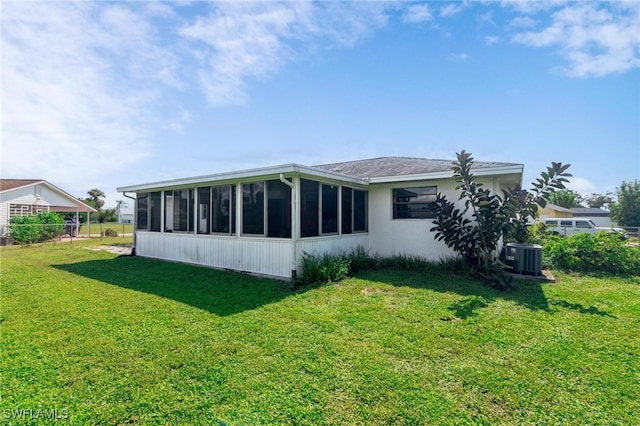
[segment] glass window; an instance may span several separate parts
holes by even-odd
[[[197,189],[198,193],[198,217],[197,221],[198,227],[197,232],[200,234],[210,234],[210,223],[211,189],[210,187],[202,187]]]
[[[560,223],[561,226],[566,227],[572,227],[572,220],[562,220]]]
[[[322,184],[322,234],[333,233],[337,233],[338,229],[338,186],[332,185]]]
[[[148,193],[137,193],[137,223],[136,228],[140,230],[147,230],[148,226]]]
[[[267,181],[267,220],[268,218],[267,233],[267,237],[291,238],[291,188],[279,180]]]
[[[418,187],[393,189],[393,219],[426,219],[435,218],[435,203],[437,191],[437,186],[430,186],[428,187]]]
[[[588,221],[584,220],[579,220],[577,221],[576,222],[576,228],[591,228],[591,227]]]
[[[264,235],[264,182],[255,182],[251,183],[243,184],[243,215],[242,232],[245,234]]]
[[[223,186],[216,186],[212,187],[212,232],[229,234],[235,232],[235,186],[225,185]]]
[[[342,234],[349,234],[353,232],[352,221],[353,223],[353,192],[352,188],[342,187],[342,215],[341,213],[342,221],[342,226],[341,230]]]
[[[181,190],[165,191],[165,232],[184,232],[193,231],[193,220],[191,207],[193,206],[193,189],[183,189]]]
[[[354,206],[353,221],[353,226],[354,232],[360,232],[367,231],[368,227],[367,214],[367,192],[360,190],[354,190],[353,193]]]
[[[319,183],[311,180],[301,179],[300,183],[301,203],[300,207],[301,213],[301,222],[300,227],[301,233],[301,237],[310,237],[319,235]]]
[[[159,191],[157,192],[151,192],[149,195],[149,208],[150,224],[149,229],[150,231],[159,232],[161,231],[161,212],[162,214],[161,205],[161,192]]]

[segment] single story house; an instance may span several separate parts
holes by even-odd
[[[43,179],[0,179],[0,236],[5,237],[8,233],[8,227],[10,219],[15,216],[22,216],[51,211],[76,218],[75,223],[75,235],[77,236],[80,224],[77,219],[79,212],[85,212],[89,215],[97,210]]]
[[[291,164],[119,187],[118,191],[135,200],[134,253],[141,256],[209,266],[286,279],[295,277],[299,272],[302,253],[348,252],[360,246],[371,253],[383,256],[406,254],[437,260],[452,253],[444,243],[435,240],[430,230],[434,216],[433,203],[438,192],[455,202],[458,198],[457,184],[452,177],[452,161],[401,157],[385,157],[313,166]],[[495,193],[522,183],[523,164],[488,162],[474,162],[473,173],[477,180]]]
[[[539,208],[538,213],[538,217],[542,220],[548,218],[570,218],[574,216],[574,214],[571,209],[570,209],[553,204],[549,203],[543,208]]]
[[[584,219],[589,219],[593,221],[597,226],[602,227],[611,227],[613,224],[611,219],[611,215],[609,211],[598,208],[585,208],[582,207],[578,208],[572,208],[570,209],[574,217]]]
[[[117,220],[119,224],[129,224],[133,223],[135,218],[134,216],[134,212],[133,208],[127,207],[117,207],[116,210],[117,216]]]

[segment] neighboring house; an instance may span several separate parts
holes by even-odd
[[[453,253],[444,243],[435,240],[430,230],[434,216],[433,203],[438,192],[454,202],[458,200],[457,184],[452,177],[452,161],[396,157],[380,158],[314,166],[292,164],[128,186],[116,188],[127,197],[135,196],[135,215],[134,251],[141,256],[197,264],[282,278],[290,278],[299,273],[302,253],[348,252],[360,246],[371,253],[386,256],[397,254],[413,255],[438,260]],[[472,170],[476,179],[495,193],[522,183],[523,164],[476,162]]]
[[[133,223],[135,218],[133,208],[127,207],[120,207],[116,209],[117,213],[118,223],[121,224],[129,224]]]
[[[8,225],[11,218],[15,216],[22,216],[51,211],[73,218],[77,218],[80,212],[85,212],[89,215],[96,210],[57,187],[42,179],[0,179],[0,236],[5,237],[8,232]],[[79,221],[75,219],[75,233],[76,237],[79,227]]]
[[[548,218],[570,218],[574,215],[571,209],[566,208],[552,204],[548,204],[543,208],[539,208],[538,215],[541,220]]]
[[[611,218],[610,212],[599,208],[573,208],[569,210],[573,213],[573,217],[583,219],[589,219],[593,221],[597,226],[602,227],[611,227],[613,224]]]

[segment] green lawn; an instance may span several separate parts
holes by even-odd
[[[640,278],[606,279],[561,275],[553,285],[517,280],[517,292],[499,293],[461,276],[436,271],[426,274],[374,270],[331,286],[290,292],[286,283],[197,267],[132,257],[117,257],[113,253],[86,249],[91,245],[120,242],[117,238],[1,249],[1,381],[0,422],[12,422],[13,410],[59,410],[61,424],[228,424],[232,425],[281,424],[437,424],[448,425],[471,424],[561,424],[626,425],[636,423],[640,405]]]
[[[115,230],[118,234],[120,236],[133,233],[133,224],[104,223],[90,223],[90,231],[91,235],[99,235],[108,229]],[[87,236],[87,223],[81,224],[80,229],[78,234],[81,236]]]

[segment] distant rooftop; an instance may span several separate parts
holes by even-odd
[[[405,157],[381,157],[377,158],[318,165],[312,167],[323,170],[348,175],[365,179],[368,178],[394,176],[399,176],[445,172],[450,172],[453,164],[453,160],[430,159]],[[521,164],[500,162],[485,162],[475,161],[471,170],[500,167],[518,166]]]
[[[37,183],[42,181],[42,179],[0,179],[0,191],[4,191],[22,187]]]

